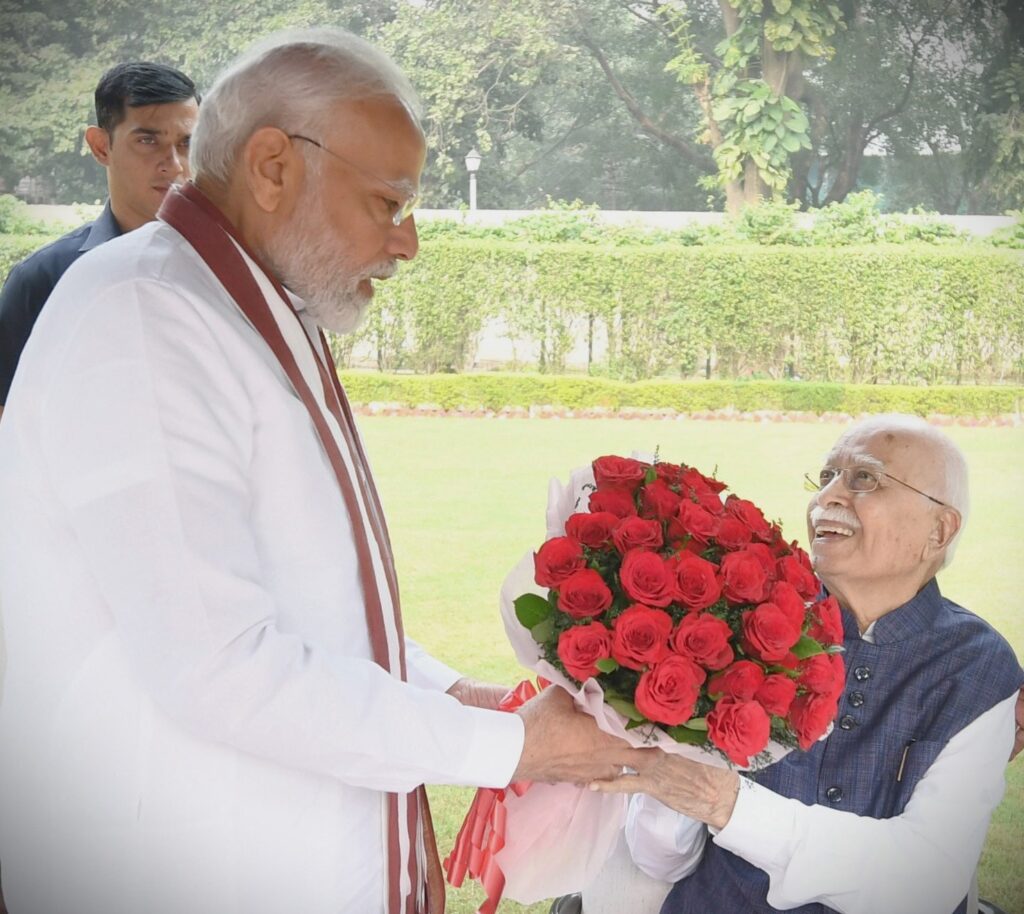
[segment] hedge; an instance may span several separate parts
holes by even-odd
[[[52,235],[28,234],[0,234],[0,281],[6,278],[7,274],[14,265],[36,250],[54,240],[58,236]]]
[[[630,383],[603,378],[505,373],[430,375],[388,374],[360,371],[343,371],[339,374],[351,400],[358,404],[385,403],[411,408],[430,404],[446,410],[501,410],[506,407],[554,406],[572,410],[637,408],[691,413],[732,408],[743,413],[764,410],[857,414],[893,411],[922,415],[995,416],[1020,412],[1024,397],[1024,387],[853,385],[811,383],[795,381],[645,381]]]
[[[636,247],[437,240],[379,289],[377,303],[359,336],[374,351],[380,370],[461,371],[473,364],[477,340],[488,321],[517,343],[520,351],[537,353],[523,362],[544,372],[563,373],[567,355],[577,340],[607,341],[606,357],[590,365],[590,372],[625,380],[694,375],[710,361],[718,378],[799,376],[806,380],[860,383],[999,383],[1024,381],[1024,259],[1018,252],[975,246],[878,245],[834,248],[660,245]],[[351,352],[352,338],[337,347],[343,359]]]
[[[473,366],[481,333],[501,334],[514,342],[521,367],[562,374],[573,346],[583,339],[595,354],[588,373],[623,380],[692,377],[705,372],[716,378],[799,378],[816,382],[909,384],[1024,383],[1024,253],[979,245],[938,246],[917,244],[828,247],[725,245],[692,247],[676,244],[609,246],[437,238],[390,282],[379,284],[376,302],[359,334],[333,340],[336,353],[347,368],[356,343],[369,347],[380,371],[460,372]],[[0,236],[0,273],[44,241],[40,236]]]

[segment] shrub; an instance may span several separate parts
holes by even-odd
[[[410,409],[427,403],[449,410],[500,410],[506,407],[554,406],[572,410],[637,408],[691,413],[730,409],[746,412],[773,410],[824,413],[906,412],[922,415],[993,416],[1019,412],[1024,398],[1024,387],[974,387],[952,386],[921,387],[866,385],[815,384],[806,382],[654,381],[626,383],[609,379],[531,374],[496,373],[424,376],[341,371],[340,376],[351,400],[358,404],[397,403]]]
[[[436,240],[394,280],[379,287],[375,312],[360,336],[378,355],[378,367],[463,371],[474,363],[477,338],[485,325],[514,343],[522,364],[561,374],[576,341],[590,341],[604,353],[591,359],[590,372],[625,380],[690,375],[710,359],[718,378],[797,376],[814,381],[927,384],[1001,382],[1024,378],[1024,269],[1018,254],[977,246],[881,245],[841,247],[648,245],[644,246],[536,245],[506,242]]]
[[[18,235],[12,234],[0,234],[0,281],[6,278],[7,274],[14,265],[53,239],[54,236],[43,237],[37,234]]]
[[[33,234],[37,235],[51,233],[45,223],[31,216],[25,203],[11,195],[1,194],[0,199],[0,234],[28,235]]]

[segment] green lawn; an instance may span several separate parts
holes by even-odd
[[[395,541],[408,632],[431,651],[466,674],[511,684],[523,677],[506,643],[497,608],[497,593],[505,574],[522,555],[542,542],[548,480],[603,454],[659,449],[663,459],[690,463],[707,472],[717,466],[718,475],[740,494],[757,501],[769,517],[780,519],[788,535],[805,540],[803,473],[816,468],[842,428],[834,424],[681,421],[364,418],[361,423]],[[945,592],[989,620],[1024,657],[1024,616],[1018,602],[1024,587],[1024,429],[954,428],[949,431],[966,452],[972,472],[973,511],[954,565],[940,578]],[[981,893],[1014,914],[1024,914],[1024,757],[1009,769],[1007,794],[994,819],[982,864]],[[433,789],[434,813],[442,854],[449,849],[472,792],[465,789]],[[475,886],[449,892],[449,912],[471,914],[481,897]],[[523,907],[507,900],[500,907],[501,914],[546,913],[548,904]]]

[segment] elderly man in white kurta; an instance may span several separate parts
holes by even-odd
[[[372,295],[372,284],[417,252],[412,218],[425,151],[411,88],[389,60],[353,35],[331,31],[277,37],[244,57],[217,80],[193,139],[194,185],[169,200],[159,221],[90,253],[65,274],[28,344],[0,430],[0,594],[9,664],[0,716],[0,851],[9,906],[19,914],[419,914],[439,911],[436,857],[420,784],[506,785],[513,777],[552,780],[605,776],[636,759],[626,745],[602,734],[561,695],[547,695],[517,715],[494,712],[496,688],[469,682],[404,639],[387,533],[359,441],[317,328],[352,329]]]

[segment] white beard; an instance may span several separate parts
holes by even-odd
[[[371,278],[386,278],[396,273],[397,265],[393,259],[379,262],[359,270],[354,264],[349,245],[338,240],[328,221],[322,199],[309,184],[292,218],[273,240],[272,249],[264,254],[267,263],[283,285],[303,300],[306,310],[322,328],[337,333],[350,333],[360,326],[372,297],[372,292],[360,288],[360,283]]]

